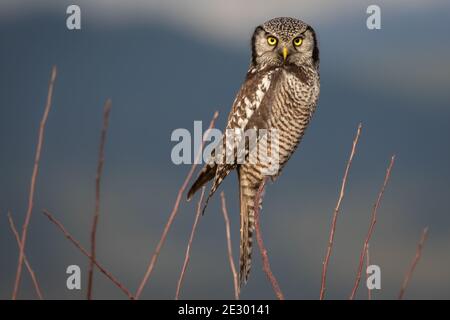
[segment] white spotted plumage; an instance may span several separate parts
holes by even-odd
[[[277,177],[298,146],[310,121],[316,107],[319,94],[319,53],[315,32],[309,25],[297,19],[284,17],[269,20],[255,29],[252,39],[252,59],[246,78],[235,99],[225,129],[276,129],[279,134],[279,169],[273,176]],[[262,162],[227,163],[223,161],[227,152],[233,155],[235,161],[240,154],[235,147],[227,145],[214,157],[222,163],[205,165],[196,181],[188,192],[188,199],[209,180],[214,181],[204,205],[204,210],[208,202],[223,180],[232,170],[237,169],[239,184],[241,229],[240,250],[240,285],[246,282],[251,268],[252,237],[254,226],[255,197],[258,189],[265,177],[264,172],[266,165]],[[262,138],[258,141],[259,147],[267,147],[267,142]],[[277,38],[276,45],[271,44],[267,40],[269,36]],[[293,40],[302,37],[301,46],[295,46]],[[248,157],[248,150],[245,150],[245,157]]]

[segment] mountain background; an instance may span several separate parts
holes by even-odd
[[[450,299],[450,71],[448,31],[450,26],[450,4],[445,1],[380,1],[382,30],[367,30],[366,23],[368,1],[245,1],[105,1],[77,1],[82,10],[82,31],[69,31],[66,27],[68,1],[0,1],[0,299],[10,299],[17,265],[18,249],[5,215],[10,210],[19,228],[24,220],[39,123],[44,108],[51,65],[58,65],[53,105],[48,121],[26,251],[47,299],[83,299],[86,293],[88,262],[40,212],[44,207],[54,214],[83,245],[88,247],[95,197],[95,175],[104,100],[111,97],[113,106],[107,140],[98,231],[97,259],[134,292],[143,276],[189,166],[172,164],[170,154],[175,143],[169,139],[174,128],[185,128],[192,132],[194,120],[203,120],[206,127],[216,109],[220,114],[216,127],[223,128],[233,99],[246,74],[250,55],[249,41],[254,27],[275,16],[293,16],[309,22],[318,33],[321,58],[321,96],[317,112],[300,147],[276,183],[268,185],[260,221],[271,264],[287,299],[318,299],[322,262],[325,254],[332,215],[352,140],[359,122],[363,122],[363,130],[351,172],[336,231],[335,245],[329,268],[326,298],[346,300],[352,289],[360,252],[369,224],[370,214],[392,153],[397,157],[370,245],[371,262],[381,267],[383,289],[373,292],[374,299],[395,299],[415,251],[422,228],[429,225],[429,237],[405,298],[416,299]],[[225,230],[218,193],[200,221],[181,297],[189,299],[227,299],[233,297],[232,278],[226,254]],[[144,291],[142,299],[173,299],[195,213],[195,202],[183,201],[153,274]],[[242,292],[242,299],[271,299],[275,296],[261,269],[260,257],[256,248],[250,281]],[[221,188],[227,194],[235,262],[239,249],[239,219],[236,175],[232,173]],[[99,272],[95,272],[94,298],[121,299],[126,297]],[[66,267],[76,263],[82,270],[82,291],[66,290]],[[19,298],[36,298],[31,281],[25,268]],[[362,282],[357,298],[367,299],[367,290]]]

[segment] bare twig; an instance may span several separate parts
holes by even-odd
[[[226,231],[227,245],[229,262],[233,277],[234,291],[234,295],[236,300],[239,300],[239,293],[238,274],[236,270],[233,258],[232,248],[231,237],[230,229],[230,225],[227,208],[226,206],[225,193],[221,191],[221,198],[222,210],[225,222]]]
[[[355,296],[360,282],[362,270],[363,268],[365,255],[367,250],[367,247],[373,232],[377,219],[377,211],[380,205],[381,200],[390,177],[391,171],[395,161],[395,154],[391,158],[390,163],[387,169],[383,184],[379,193],[376,201],[373,207],[371,218],[371,222],[369,228],[360,256],[357,274],[352,292],[349,298],[351,300],[353,300]]]
[[[45,128],[49,112],[51,108],[52,102],[54,84],[56,79],[57,71],[56,66],[52,66],[51,75],[49,83],[46,104],[43,116],[41,120],[39,129],[37,147],[35,155],[34,165],[30,183],[30,188],[28,202],[28,206],[24,222],[22,227],[21,242],[16,275],[12,297],[14,301],[17,297],[20,285],[22,270],[24,259],[24,252],[26,244],[28,229],[32,213],[34,203],[35,187],[39,169],[39,165],[44,138]]]
[[[415,256],[411,264],[409,269],[405,275],[405,277],[399,294],[398,299],[403,299],[404,294],[407,287],[417,264],[421,258],[422,252],[423,247],[428,235],[428,227],[427,227],[423,229],[422,233],[421,238],[418,244]]]
[[[164,243],[173,222],[177,214],[180,203],[184,192],[187,187],[190,180],[192,176],[201,157],[204,142],[203,140],[198,153],[195,160],[183,183],[178,192],[174,206],[166,224],[163,231],[162,235],[152,256],[147,268],[144,276],[136,292],[135,297],[138,300],[153,270],[160,253],[162,247]],[[218,112],[216,110],[208,128],[212,129],[218,116]]]
[[[97,227],[100,211],[100,192],[101,180],[104,162],[104,152],[106,140],[106,136],[109,123],[109,117],[111,109],[112,104],[109,98],[105,103],[104,107],[103,116],[103,124],[100,141],[98,161],[96,179],[96,183],[95,181],[96,188],[95,209],[92,223],[91,236],[91,257],[89,265],[88,278],[87,295],[87,299],[90,300],[92,299],[93,271],[94,271],[94,262],[96,259],[96,239]]]
[[[369,244],[367,245],[366,256],[366,282],[368,277],[367,269],[370,265],[370,259],[369,248]],[[368,288],[368,300],[372,300],[372,297],[371,290],[372,289]]]
[[[190,249],[192,244],[196,229],[201,213],[201,206],[203,198],[205,191],[205,187],[203,187],[202,190],[201,194],[197,207],[197,209],[192,229],[188,243],[185,255],[185,257],[182,269],[177,285],[176,294],[175,299],[178,300],[186,269],[190,259]]]
[[[57,220],[49,211],[43,209],[43,214],[54,224],[59,228],[67,239],[76,247],[80,250],[80,252],[88,258],[91,259],[91,256],[87,250],[68,232],[62,224],[62,223]],[[120,282],[96,260],[94,260],[94,265],[109,279],[121,290],[127,295],[129,299],[134,299],[134,298],[130,291]]]
[[[273,274],[270,265],[267,250],[264,245],[260,227],[260,206],[259,206],[263,191],[265,186],[266,180],[264,180],[261,184],[256,195],[254,207],[255,207],[255,226],[256,236],[259,248],[262,258],[263,265],[263,269],[268,279],[269,280],[276,295],[279,300],[284,300],[284,296],[280,288],[277,280]]]
[[[38,282],[35,274],[25,254],[24,256],[24,262],[27,269],[31,277],[37,295],[40,300],[43,300],[43,296]],[[21,246],[20,237],[17,230],[11,215],[8,211],[8,218],[11,229],[16,239],[19,249],[20,251]]]
[[[334,210],[329,237],[328,245],[326,255],[323,262],[320,295],[320,300],[324,299],[326,283],[326,279],[328,267],[334,241],[334,237],[338,215],[339,215],[340,207],[345,194],[346,183],[349,172],[356,149],[361,132],[362,126],[361,122],[358,126],[356,135],[353,141],[351,152],[348,160],[342,181],[341,186],[339,197],[336,206]]]

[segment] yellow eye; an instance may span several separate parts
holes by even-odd
[[[277,39],[275,37],[271,36],[270,35],[267,39],[268,44],[271,46],[275,46],[277,43]]]
[[[298,47],[299,46],[302,44],[303,40],[301,37],[298,37],[294,39],[293,42],[294,46]]]

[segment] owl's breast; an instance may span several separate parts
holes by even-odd
[[[280,160],[281,168],[285,164],[297,147],[301,140],[315,110],[319,93],[319,87],[318,74],[307,70],[294,70],[290,68],[282,70],[275,90],[276,94],[273,100],[271,116],[269,127],[277,130],[279,138],[280,154]]]
[[[286,123],[290,123],[295,124],[299,121],[306,125],[305,121],[310,119],[316,107],[320,90],[319,79],[317,72],[309,69],[296,67],[283,68],[275,90],[276,92],[276,96],[273,102],[272,108],[273,120],[280,118]]]
[[[319,76],[315,69],[295,66],[292,66],[287,68],[283,69],[283,75],[280,83],[281,89],[285,91],[286,95],[286,102],[288,106],[301,110],[306,107],[315,108],[318,98],[320,89]]]

